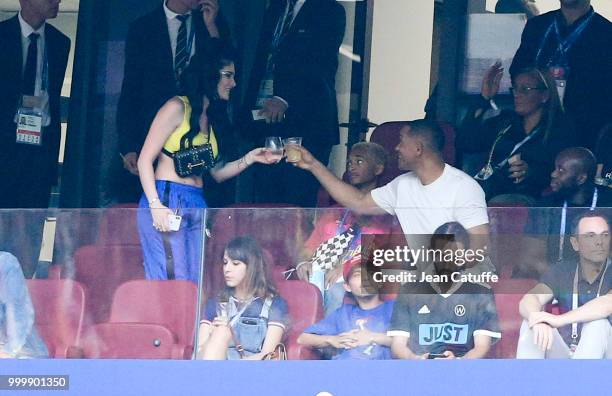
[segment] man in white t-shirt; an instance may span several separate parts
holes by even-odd
[[[300,147],[301,159],[293,165],[311,172],[338,203],[359,213],[371,215],[389,213],[397,216],[403,230],[406,235],[423,234],[432,234],[436,228],[445,223],[455,221],[460,223],[470,234],[470,244],[473,249],[486,245],[488,233],[488,217],[484,192],[475,180],[463,172],[445,163],[442,158],[442,151],[444,144],[444,134],[435,123],[425,120],[409,121],[400,131],[400,142],[396,148],[399,169],[409,171],[401,175],[386,185],[365,193],[340,180],[306,150]]]

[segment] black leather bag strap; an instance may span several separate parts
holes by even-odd
[[[175,280],[174,266],[174,262],[171,243],[170,242],[170,233],[164,232],[162,235],[164,249],[166,260],[166,264],[167,276],[168,280]],[[170,183],[166,182],[163,195],[162,202],[166,207],[169,207]]]

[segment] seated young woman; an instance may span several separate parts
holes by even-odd
[[[275,347],[281,342],[288,323],[288,309],[285,300],[279,296],[269,276],[261,248],[255,240],[249,237],[238,237],[229,242],[224,252],[222,269],[225,282],[225,287],[217,297],[208,300],[200,323],[197,358],[208,360],[238,359],[251,360],[260,360],[267,354],[274,351]]]

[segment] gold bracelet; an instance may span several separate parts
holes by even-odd
[[[152,204],[153,205],[155,202],[159,202],[160,201],[159,197],[158,197],[150,201],[149,202],[149,206],[150,208]]]

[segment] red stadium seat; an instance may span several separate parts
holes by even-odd
[[[384,171],[380,178],[381,185],[384,185],[403,173],[398,167],[397,155],[395,155],[395,147],[399,144],[400,136],[399,132],[402,127],[406,125],[406,121],[393,121],[381,124],[373,130],[369,140],[372,142],[377,143],[384,147],[388,155],[388,161]]]
[[[176,336],[177,344],[185,349],[185,356],[191,356],[195,335],[195,327],[198,292],[197,287],[193,282],[180,280],[163,281],[134,280],[122,284],[115,293],[113,300],[109,322],[114,323],[146,323],[162,325],[167,328]]]
[[[323,318],[323,310],[321,294],[315,286],[309,283],[297,280],[280,282],[277,285],[280,295],[286,300],[291,320],[289,328],[286,337],[286,342],[288,358],[292,360],[317,359],[318,355],[315,351],[310,348],[301,345],[297,343],[297,339],[302,332],[309,326],[317,322]]]
[[[103,323],[92,326],[84,341],[81,358],[133,359],[183,359],[182,350],[178,347],[175,335],[167,328],[161,325],[142,323]]]
[[[523,205],[518,204],[508,205],[489,207],[488,212],[490,220],[491,233],[501,235],[522,235],[527,222],[529,213],[529,208]]]
[[[70,347],[79,343],[84,321],[85,309],[85,289],[80,283],[70,280],[54,280],[28,280],[27,284],[35,311],[35,326],[47,346],[50,357],[61,358],[66,358]]]
[[[93,325],[85,335],[81,344],[76,349],[80,357],[91,358],[124,358],[191,359],[195,336],[195,325],[198,293],[196,285],[189,281],[176,280],[158,281],[136,280],[124,283],[115,292],[108,322]]]
[[[88,313],[92,314],[91,321],[98,323],[106,321],[109,315],[113,295],[118,286],[126,281],[145,278],[141,246],[129,246],[115,245],[109,246],[95,245],[83,246],[75,252],[74,259],[75,270],[74,279],[84,284],[88,289]]]
[[[523,319],[519,312],[519,303],[525,293],[533,288],[538,281],[530,279],[505,279],[494,285],[495,300],[502,337],[494,347],[495,352],[494,355],[498,358],[515,358],[520,328]]]
[[[502,278],[511,278],[517,264],[517,255],[523,245],[523,232],[528,220],[529,208],[519,205],[508,205],[488,208],[490,232],[490,251],[491,257],[497,268],[498,272]]]

